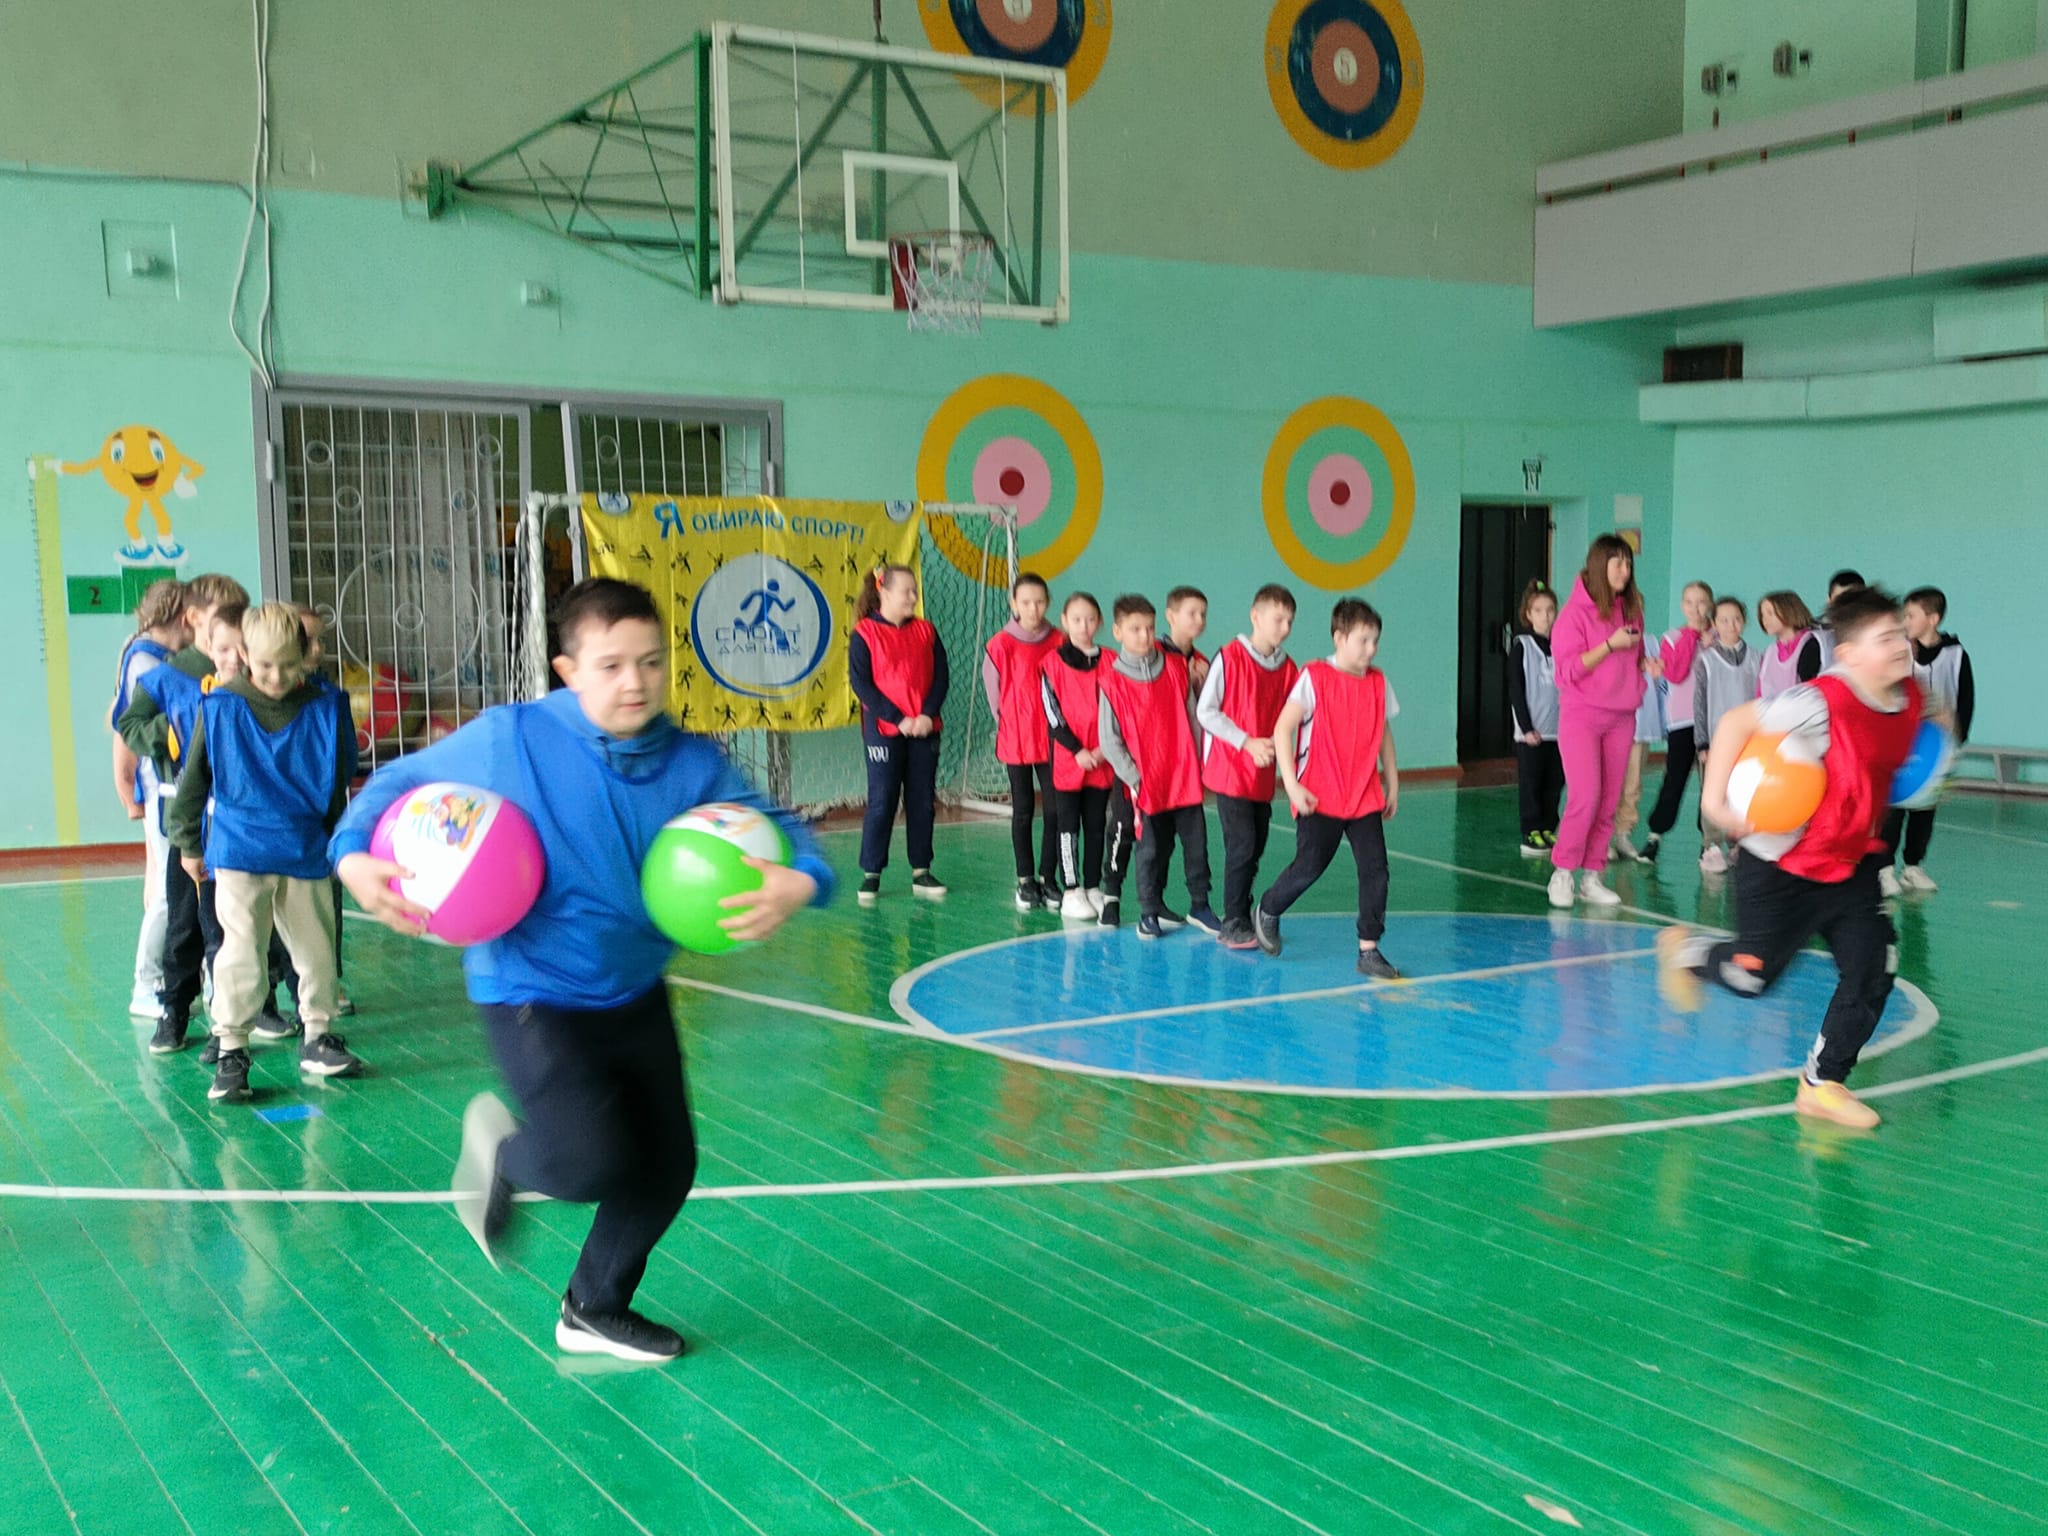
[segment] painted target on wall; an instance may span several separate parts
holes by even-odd
[[[919,0],[919,14],[929,43],[937,51],[1067,70],[1069,102],[1078,101],[1094,82],[1106,58],[1112,29],[1111,0]]]
[[[1327,397],[1301,406],[1281,426],[1268,453],[1262,479],[1262,508],[1271,543],[1293,575],[1327,591],[1360,588],[1384,574],[1399,556],[1412,526],[1415,502],[1414,469],[1404,442],[1387,417],[1370,403],[1345,397]]]
[[[1363,169],[1382,163],[1402,146],[1415,125],[1423,95],[1423,58],[1414,28],[1398,0],[1278,0],[1269,19],[1265,46],[1267,82],[1275,110],[1292,138],[1318,160],[1339,169]]]
[[[970,381],[943,401],[928,423],[916,464],[916,490],[921,501],[977,502],[1017,509],[1019,565],[1052,579],[1073,564],[1090,542],[1099,520],[1103,485],[1102,464],[1095,440],[1080,413],[1064,396],[1038,380],[1016,375],[989,375]],[[982,551],[963,536],[951,519],[939,517],[929,523],[935,545],[958,570],[977,579],[982,577]],[[1000,567],[988,574],[992,585],[1005,586],[1007,574]]]

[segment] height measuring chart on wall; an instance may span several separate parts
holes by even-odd
[[[883,564],[917,565],[922,514],[916,502],[847,502],[743,498],[680,498],[606,493],[584,495],[581,510],[588,570],[649,587],[669,629],[671,710],[685,728],[702,732],[764,727],[781,731],[826,730],[855,723],[859,711],[848,680],[846,642],[863,576]]]

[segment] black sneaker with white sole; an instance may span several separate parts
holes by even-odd
[[[1028,912],[1039,909],[1043,903],[1043,897],[1037,881],[1031,879],[1019,879],[1016,884],[1014,899],[1015,908],[1021,912]]]
[[[647,1363],[664,1363],[680,1357],[687,1348],[680,1334],[631,1310],[603,1314],[587,1312],[577,1307],[572,1297],[565,1295],[556,1330],[557,1346],[570,1354],[604,1354],[623,1360]]]
[[[181,1051],[186,1045],[189,1019],[187,1014],[173,1010],[167,1010],[160,1015],[148,1047],[152,1054],[165,1055]]]
[[[1120,898],[1116,896],[1105,896],[1096,920],[1099,926],[1113,929],[1120,927]]]
[[[209,1032],[206,1043],[198,1059],[200,1064],[208,1067],[217,1066],[221,1053],[218,1037],[214,1036]]]
[[[1207,904],[1191,905],[1188,917],[1188,922],[1208,935],[1217,936],[1221,934],[1223,926],[1221,921]]]
[[[214,1079],[208,1090],[209,1099],[216,1102],[244,1102],[251,1096],[248,1080],[250,1067],[250,1057],[247,1049],[236,1048],[220,1051]]]
[[[865,874],[858,889],[857,899],[859,906],[866,907],[877,905],[881,894],[881,877],[877,874]]]
[[[1176,930],[1186,926],[1188,922],[1187,918],[1168,909],[1161,907],[1156,915],[1161,928],[1168,931]]]
[[[500,1172],[502,1145],[518,1128],[509,1110],[496,1096],[484,1092],[472,1098],[464,1113],[462,1142],[451,1187],[456,1213],[493,1266],[498,1266],[497,1250],[509,1225],[513,1211],[512,1188]]]
[[[273,1002],[265,1006],[250,1028],[252,1038],[268,1041],[275,1041],[299,1037],[301,1026],[296,1019],[289,1020],[283,1017]]]
[[[307,1040],[301,1045],[299,1053],[301,1071],[323,1077],[353,1077],[362,1074],[363,1062],[347,1049],[344,1038],[337,1033],[329,1032]]]
[[[916,897],[934,901],[944,899],[948,893],[948,888],[928,870],[913,871],[911,882],[912,894]]]
[[[1283,953],[1279,919],[1267,913],[1261,904],[1254,904],[1252,912],[1252,926],[1255,939],[1262,952],[1269,956],[1276,957]]]

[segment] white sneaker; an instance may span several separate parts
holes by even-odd
[[[1908,865],[1902,871],[1899,877],[1899,885],[1907,890],[1930,895],[1938,889],[1936,882],[1919,865]]]
[[[1063,921],[1074,923],[1093,923],[1099,918],[1099,910],[1089,898],[1089,893],[1079,888],[1067,890],[1062,899],[1059,911]]]
[[[1712,874],[1725,874],[1728,869],[1728,858],[1718,844],[1710,844],[1703,850],[1700,860],[1700,868],[1703,873]]]
[[[1612,907],[1622,905],[1622,897],[1604,885],[1596,871],[1587,870],[1581,872],[1578,890],[1579,897],[1593,906]]]
[[[1886,867],[1881,870],[1879,878],[1881,897],[1885,899],[1897,899],[1901,893],[1901,880],[1892,868]]]
[[[163,1011],[157,992],[148,992],[138,989],[132,992],[128,1011],[131,1017],[140,1020],[154,1021]]]
[[[1086,896],[1097,916],[1099,916],[1107,899],[1101,887],[1091,887],[1086,889]]]
[[[1632,843],[1627,834],[1618,831],[1613,834],[1610,844],[1611,856],[1627,862],[1639,862],[1643,856]]]
[[[1557,867],[1550,878],[1547,890],[1549,903],[1553,908],[1570,909],[1575,902],[1576,884],[1573,871]]]

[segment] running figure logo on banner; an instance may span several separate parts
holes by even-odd
[[[760,727],[789,731],[834,729],[858,720],[848,675],[845,640],[863,573],[884,562],[917,566],[923,518],[900,505],[735,498],[686,498],[612,493],[585,497],[582,510],[587,569],[644,585],[652,591],[670,637],[670,708],[682,726],[703,732]]]

